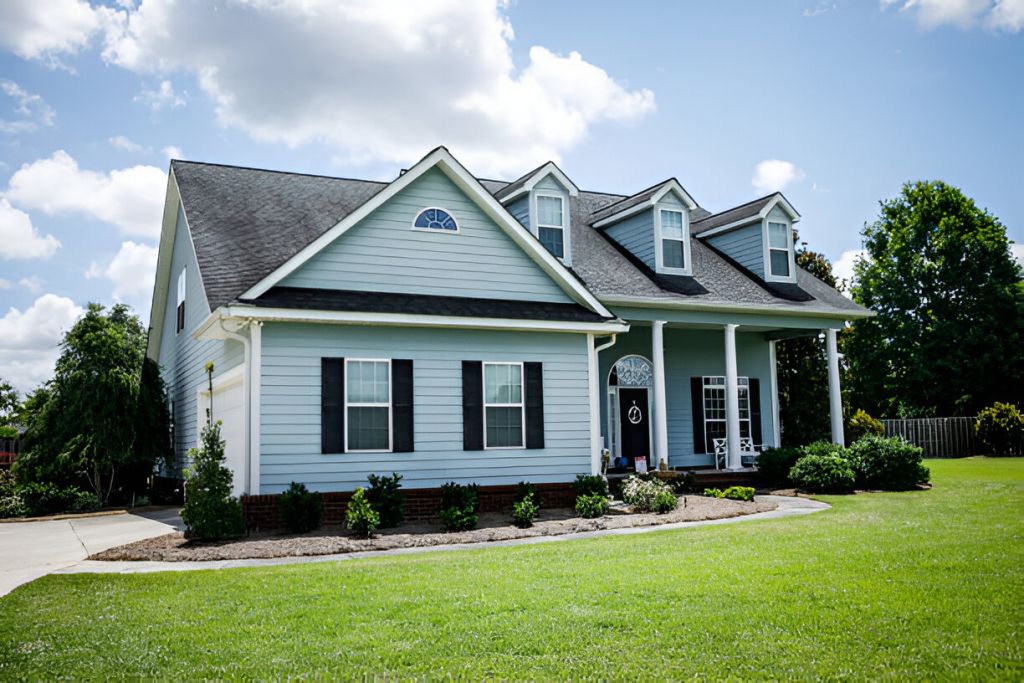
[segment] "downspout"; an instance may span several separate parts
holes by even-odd
[[[245,428],[244,447],[245,459],[244,490],[247,494],[252,492],[250,473],[251,469],[251,371],[252,367],[251,358],[251,347],[250,338],[229,330],[224,326],[225,318],[219,318],[219,326],[227,338],[242,343],[244,354],[243,360],[244,368],[244,390],[243,417]]]
[[[599,346],[595,345],[596,339],[594,334],[588,334],[589,357],[588,362],[588,369],[590,396],[591,438],[591,475],[600,475],[603,453],[601,434],[600,414],[601,398],[598,356],[600,352],[613,346],[617,340],[617,334],[612,333],[609,341]]]

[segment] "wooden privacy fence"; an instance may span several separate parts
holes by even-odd
[[[924,457],[961,457],[982,454],[975,433],[976,417],[943,417],[945,418],[881,419],[886,437],[901,436],[910,442],[922,448]]]

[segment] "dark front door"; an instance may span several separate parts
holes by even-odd
[[[626,456],[631,470],[637,457],[644,457],[649,459],[650,451],[650,436],[647,389],[632,389],[620,388],[618,392],[619,398],[619,407],[621,442],[621,456]]]

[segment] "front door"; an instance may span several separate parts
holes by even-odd
[[[650,458],[650,436],[647,389],[621,388],[618,391],[621,443],[621,455],[627,458],[631,470],[637,457]]]

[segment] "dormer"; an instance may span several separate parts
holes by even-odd
[[[692,272],[690,237],[691,213],[698,205],[676,179],[669,179],[641,192],[613,203],[592,214],[589,221],[594,228],[601,230],[618,245],[629,252],[657,274],[691,276]]]
[[[548,162],[498,191],[495,196],[515,218],[535,236],[547,250],[557,257],[567,266],[571,266],[571,200],[579,195],[579,190],[565,174],[552,162]]]
[[[800,215],[780,192],[770,195],[694,222],[693,231],[696,236],[741,266],[769,283],[796,283],[796,268],[792,226],[800,220]]]

